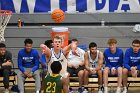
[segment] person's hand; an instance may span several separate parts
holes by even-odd
[[[68,62],[68,67],[71,68],[73,67],[73,65],[69,63]]]
[[[101,70],[101,68],[102,67],[98,66],[96,67],[96,71]]]
[[[33,74],[33,72],[29,72],[28,74],[28,78],[32,78]]]
[[[78,65],[77,65],[72,66],[76,69],[80,66]]]
[[[72,53],[74,55],[80,57],[80,55],[78,55],[78,51],[77,50],[73,50]]]
[[[11,66],[12,65],[11,60],[7,60],[6,62],[1,65],[3,66]]]
[[[28,73],[30,72],[24,72],[24,75],[28,77]]]
[[[90,68],[90,72],[91,74],[95,74],[96,72],[96,68]]]
[[[131,67],[131,71],[132,77],[137,77],[137,72],[136,67]]]
[[[76,50],[77,46],[75,42],[72,42],[71,45],[72,50]]]
[[[42,51],[42,54],[44,54],[46,50],[47,46],[45,44],[41,44],[40,47]]]
[[[111,72],[112,75],[115,75],[116,73],[116,68],[114,67],[112,67]]]

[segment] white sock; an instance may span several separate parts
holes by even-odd
[[[108,87],[104,87],[104,90],[108,90]]]
[[[122,89],[119,87],[117,87],[117,89]]]
[[[125,87],[122,88],[125,90],[127,90],[127,88]]]

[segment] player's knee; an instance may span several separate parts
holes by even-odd
[[[86,70],[84,70],[84,75],[88,75],[90,73]]]
[[[84,73],[84,71],[82,70],[78,72],[78,76],[81,77],[83,77]]]
[[[122,70],[123,74],[127,74],[128,72],[129,71],[125,68]]]
[[[99,70],[97,73],[99,77],[102,76],[102,70]]]
[[[104,70],[104,74],[108,74],[109,70],[109,68],[105,68]]]
[[[119,67],[118,69],[118,73],[121,74],[122,74],[122,69],[123,71],[122,67]]]

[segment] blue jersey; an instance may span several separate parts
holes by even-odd
[[[24,71],[24,68],[32,68],[32,72],[35,72],[38,68],[39,70],[39,55],[37,51],[38,50],[32,49],[31,50],[28,54],[25,49],[26,48],[22,49],[21,49],[18,54],[18,66],[22,73],[24,73],[25,69]]]
[[[128,48],[125,53],[124,60],[124,67],[128,69],[129,70],[130,70],[132,66],[137,66],[137,69],[140,70],[140,48],[138,52],[139,53],[134,53],[133,50],[133,48]]]
[[[113,55],[111,52],[110,48],[108,48],[104,51],[104,55],[105,61],[106,62],[105,66],[110,68],[111,70],[112,67],[116,67],[114,68],[118,69],[118,67],[122,67],[123,63],[123,53],[122,49],[118,48],[116,48],[116,51]]]

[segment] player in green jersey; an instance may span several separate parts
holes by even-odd
[[[69,81],[68,78],[64,78],[58,73],[61,71],[62,67],[61,63],[58,61],[54,61],[51,65],[52,74],[47,75],[44,82],[44,93],[69,93],[68,86],[69,85],[68,82]]]

